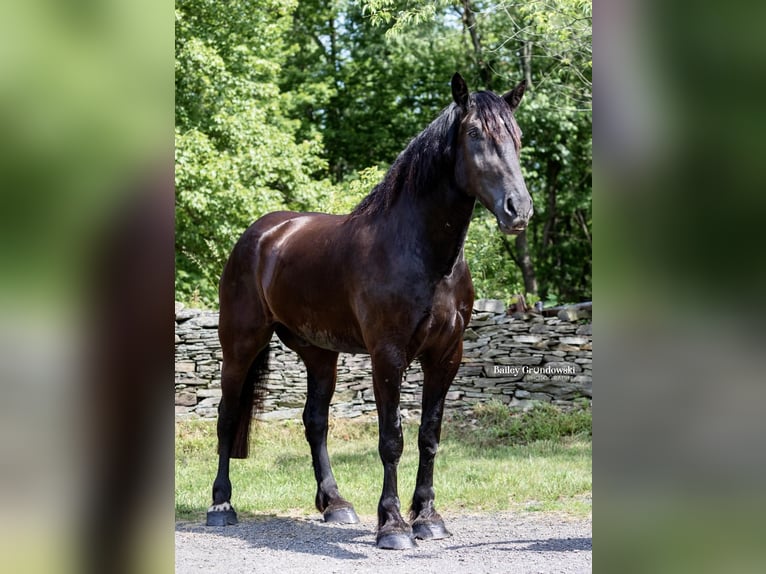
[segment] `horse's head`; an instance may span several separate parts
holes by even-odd
[[[475,197],[495,215],[499,228],[505,233],[518,234],[525,229],[533,213],[532,201],[521,172],[519,157],[521,132],[512,114],[518,106],[525,91],[526,83],[522,82],[513,89],[500,97],[490,92],[478,92],[471,95],[463,78],[457,72],[452,79],[452,91],[454,100],[463,112],[458,134],[456,165],[456,178],[458,185],[470,195]]]

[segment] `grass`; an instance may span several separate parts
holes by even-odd
[[[437,508],[444,512],[474,512],[508,510],[557,511],[579,516],[591,513],[591,414],[584,409],[565,414],[547,405],[521,414],[512,414],[499,402],[478,409],[472,419],[460,418],[445,422],[434,477]],[[313,505],[315,486],[309,451],[300,421],[255,423],[251,437],[250,458],[231,462],[231,478],[234,492],[233,503],[242,517],[253,517],[265,514],[316,515]],[[374,515],[382,484],[382,468],[377,452],[378,436],[376,423],[335,420],[331,422],[328,444],[333,469],[343,495],[351,501],[360,515]],[[203,520],[217,466],[215,421],[185,421],[176,423],[176,514],[178,519]],[[418,461],[416,423],[404,424],[405,448],[399,467],[399,490],[403,508],[407,507],[413,491]]]
[[[547,403],[538,403],[534,408],[527,411],[514,413],[498,400],[478,405],[474,412],[476,426],[465,438],[470,442],[478,446],[499,445],[510,443],[527,444],[538,441],[591,436],[592,428],[592,415],[586,403],[580,403],[572,411],[563,411]]]

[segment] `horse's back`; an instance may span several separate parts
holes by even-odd
[[[266,214],[254,222],[241,236],[231,252],[222,278],[239,278],[249,270],[254,270],[262,263],[273,256],[285,256],[288,241],[297,231],[305,229],[302,234],[307,232],[316,238],[323,231],[317,228],[312,234],[310,229],[318,227],[326,228],[328,223],[335,224],[339,223],[342,217],[323,213],[305,213],[289,211],[277,211]]]

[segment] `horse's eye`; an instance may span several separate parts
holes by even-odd
[[[469,129],[468,134],[472,139],[479,139],[479,138],[481,134],[479,129],[475,127]]]

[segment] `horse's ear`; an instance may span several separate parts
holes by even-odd
[[[512,112],[516,110],[519,105],[527,87],[526,79],[520,82],[517,86],[503,95],[503,99],[507,102],[510,107]]]
[[[452,78],[451,85],[453,98],[456,104],[461,107],[464,111],[467,110],[469,102],[469,92],[465,81],[459,73],[455,73]]]

